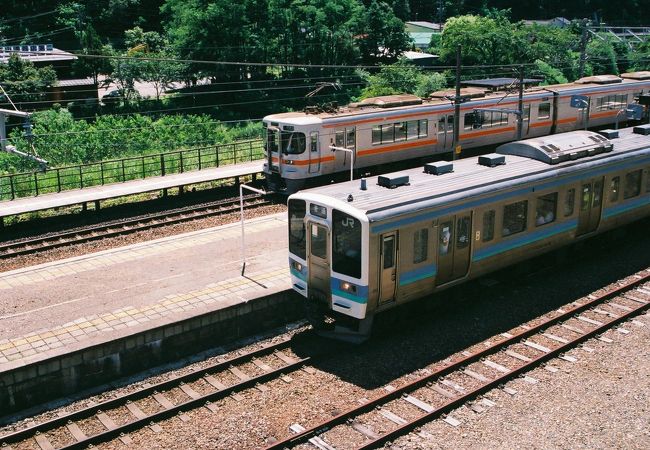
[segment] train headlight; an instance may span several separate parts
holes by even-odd
[[[351,293],[352,294],[356,294],[357,290],[357,286],[351,283],[345,281],[341,281],[340,285],[340,289],[345,292]]]
[[[295,261],[293,261],[292,264],[293,268],[298,272],[302,273],[303,267],[302,263]]]
[[[294,161],[292,160],[283,160],[283,162],[287,165],[294,165]]]

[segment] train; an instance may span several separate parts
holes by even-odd
[[[483,147],[515,140],[519,137],[518,123],[519,95],[500,91],[498,82],[495,89],[467,87],[461,89],[461,108],[458,145],[454,149],[454,118],[453,91],[435,92],[425,99],[412,95],[395,95],[369,98],[326,112],[313,107],[305,111],[273,114],[263,118],[265,156],[264,171],[269,190],[289,194],[350,171],[380,166],[406,160],[417,160],[464,149]],[[639,117],[639,106],[635,99],[645,98],[650,89],[650,70],[613,75],[588,76],[567,84],[527,87],[523,94],[521,139],[571,131],[583,128],[602,127]]]
[[[427,298],[444,289],[621,226],[650,215],[650,124],[616,130],[590,131],[581,130],[501,144],[494,153],[447,162],[432,162],[415,169],[303,190],[288,197],[289,268],[293,289],[303,296],[309,318],[315,327],[338,338],[361,341],[369,337],[375,315],[416,299]]]

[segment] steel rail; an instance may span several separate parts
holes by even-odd
[[[464,367],[515,343],[524,338],[534,335],[551,326],[564,321],[607,300],[620,295],[633,288],[650,280],[650,269],[645,269],[645,274],[601,295],[593,295],[587,303],[575,304],[569,309],[563,308],[564,312],[535,326],[524,328],[504,340],[473,354],[467,356],[388,393],[380,395],[362,405],[353,408],[303,431],[267,446],[265,450],[290,448],[305,442],[329,430],[335,426],[343,424],[360,415],[368,412],[388,402],[427,385],[427,384]],[[624,320],[630,316],[636,314],[650,306],[649,302],[626,314],[606,323],[610,326]],[[426,419],[419,418],[414,422],[399,427],[393,431],[403,433],[434,417],[427,414]],[[370,448],[392,439],[402,434],[393,434],[389,432],[368,444]],[[443,406],[438,415],[452,409],[465,402],[469,397],[465,396],[463,402],[458,403],[456,399]],[[491,383],[489,388],[478,388],[470,393],[475,396],[498,385],[505,380],[501,376],[498,383]],[[576,344],[603,331],[595,332],[584,332],[590,336],[584,338],[580,337],[570,342]],[[512,370],[517,371],[517,375],[512,375],[509,371],[508,376],[515,376],[529,370],[531,366]],[[539,362],[548,360],[546,354],[534,360]],[[552,356],[567,350],[565,344],[560,352],[552,350]]]
[[[274,344],[264,345],[257,349],[191,372],[152,385],[82,409],[49,420],[41,423],[0,437],[0,447],[4,444],[10,444],[23,441],[32,437],[39,433],[43,433],[65,425],[69,422],[77,421],[91,417],[100,411],[104,411],[124,406],[129,402],[139,400],[155,393],[179,386],[184,383],[196,381],[208,374],[226,370],[234,365],[240,365],[258,357],[267,356],[290,346],[290,340],[286,339]],[[182,409],[195,407],[200,402],[223,397],[232,393],[268,379],[282,372],[294,369],[306,363],[310,358],[304,358],[275,370],[236,384],[174,407],[172,415]],[[124,425],[134,429],[136,422],[142,426],[154,420],[169,417],[169,409],[148,417],[146,423],[135,421]],[[110,430],[105,433],[90,437],[82,442],[86,445],[115,437],[113,433],[117,430]],[[124,429],[118,427],[121,433]]]
[[[78,230],[66,231],[50,235],[16,242],[0,244],[0,259],[10,258],[23,255],[87,242],[146,230],[228,213],[239,211],[239,199],[230,199],[196,207],[187,207],[171,211],[157,213],[144,217],[129,219],[116,223],[88,227]],[[245,208],[250,209],[272,203],[261,196],[252,195],[245,198]]]

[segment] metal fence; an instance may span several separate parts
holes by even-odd
[[[32,172],[0,176],[0,200],[13,200],[17,198],[34,196],[113,183],[199,170],[261,159],[263,155],[263,144],[261,140],[248,140],[227,144],[223,144],[164,153],[138,156],[87,164],[50,169],[44,172]]]

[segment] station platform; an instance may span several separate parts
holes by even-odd
[[[0,219],[5,217],[86,203],[99,201],[183,186],[232,178],[255,175],[262,172],[264,161],[260,160],[244,163],[236,164],[201,170],[148,178],[100,186],[71,190],[53,194],[47,194],[35,197],[23,198],[0,202]]]
[[[123,358],[125,353],[138,346],[164,346],[164,339],[187,332],[186,341],[193,328],[213,326],[218,334],[229,326],[225,322],[238,315],[245,316],[257,308],[256,300],[289,293],[291,288],[287,259],[287,221],[285,213],[245,221],[247,251],[246,270],[242,277],[241,228],[240,222],[7,272],[0,273],[0,387],[12,386],[11,396],[0,389],[0,410],[16,402],[16,391],[29,389],[32,396],[42,374],[55,374],[62,387],[79,386],[85,379],[75,379],[85,372],[84,365],[96,366],[98,359],[104,365],[108,359]],[[117,362],[119,370],[124,371],[127,361]],[[26,384],[30,373],[35,374],[30,384]],[[274,305],[268,302],[262,308],[272,309]]]

